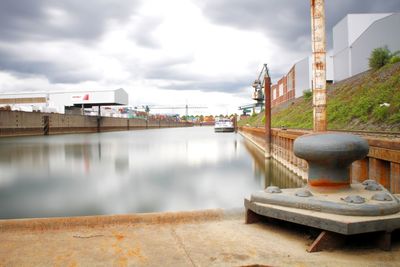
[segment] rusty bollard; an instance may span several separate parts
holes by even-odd
[[[301,136],[294,141],[294,152],[296,156],[307,161],[309,166],[308,173],[308,185],[313,188],[338,189],[350,187],[350,165],[355,161],[363,158],[368,155],[369,148],[368,143],[363,139],[357,136],[351,134],[337,133],[323,133],[319,134],[313,134]]]

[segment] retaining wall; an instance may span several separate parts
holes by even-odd
[[[370,150],[366,158],[353,163],[350,170],[350,176],[353,182],[361,182],[367,179],[374,179],[380,183],[393,193],[397,194],[400,193],[400,140],[395,139],[381,138],[359,135],[369,142]],[[292,130],[272,129],[271,146],[271,153],[273,158],[285,165],[285,166],[304,179],[307,179],[307,175],[308,167],[307,162],[295,156],[293,152],[293,148],[294,140],[298,137],[305,134],[311,133],[311,131]],[[262,151],[265,147],[265,128],[239,127],[240,133],[257,145]]]
[[[101,117],[92,116],[72,115],[49,113],[31,112],[9,111],[0,111],[0,137],[11,136],[51,135],[54,134],[77,133],[89,133],[109,131],[113,131],[130,130],[152,128],[179,127],[185,127],[192,125],[184,122],[179,122],[159,120],[148,120],[136,118],[129,119],[123,118]]]

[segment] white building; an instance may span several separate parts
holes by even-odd
[[[389,50],[394,51],[400,50],[400,36],[399,32],[400,22],[400,13],[383,13],[379,14],[349,14],[333,27],[333,52],[334,74],[334,82],[339,81],[350,77],[365,71],[369,69],[368,60],[373,49],[381,47],[387,46]]]
[[[0,106],[10,106],[12,110],[31,111],[51,112],[60,113],[65,113],[66,108],[86,108],[94,106],[128,105],[128,93],[123,89],[117,89],[115,90],[89,91],[50,92],[29,92],[0,94]]]
[[[295,98],[303,96],[303,92],[306,90],[312,89],[312,56],[309,56],[294,64],[295,72]],[[326,81],[333,81],[333,52],[329,51],[326,55]]]

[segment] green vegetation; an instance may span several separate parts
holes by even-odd
[[[383,67],[376,71],[372,70],[354,77],[345,81],[337,83],[328,87],[328,104],[327,108],[328,124],[328,129],[361,130],[400,131],[400,63],[394,63]],[[272,127],[300,128],[311,129],[313,112],[312,107],[312,98],[304,93],[304,96],[295,100],[286,108],[277,108],[272,110]],[[262,126],[264,121],[263,114],[260,114],[256,117],[241,121],[240,125]]]
[[[305,100],[309,100],[312,99],[312,93],[310,89],[306,90],[303,91],[303,96]]]
[[[394,55],[396,56],[394,56],[391,58],[389,63],[392,64],[394,64],[400,62],[400,56]]]
[[[369,67],[374,70],[377,70],[389,63],[393,64],[398,62],[400,61],[400,57],[396,56],[398,55],[400,51],[397,51],[393,53],[386,47],[381,47],[373,50],[369,59]]]

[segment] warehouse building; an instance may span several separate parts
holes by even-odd
[[[312,60],[311,56],[305,58],[294,64],[287,74],[281,78],[274,84],[271,87],[271,103],[272,107],[274,107],[299,97],[302,96],[304,91],[312,89]],[[333,78],[333,64],[332,53],[328,52],[326,60],[327,76],[327,82],[332,82]]]
[[[383,13],[379,14],[349,14],[333,27],[333,50],[334,72],[334,81],[337,82],[368,70],[369,68],[368,60],[372,51],[376,48],[387,46],[388,50],[395,51],[400,50],[400,35],[398,34],[400,25],[400,13]]]
[[[24,92],[18,93],[0,94],[0,107],[8,107],[12,110],[16,110],[32,112],[32,111],[62,113],[76,113],[78,114],[83,113],[83,109],[87,108],[105,106],[124,105],[128,105],[128,95],[126,91],[122,89],[111,90],[85,91],[55,92]]]
[[[400,35],[397,33],[400,26],[400,13],[383,13],[379,14],[349,14],[336,24],[333,29],[333,50],[327,53],[326,62],[327,82],[337,82],[368,70],[369,68],[368,60],[371,53],[375,48],[388,46],[386,47],[393,52],[400,50]],[[303,95],[303,91],[312,89],[312,58],[309,56],[294,64],[287,74],[278,80],[271,88],[271,97],[272,107],[280,105]]]

